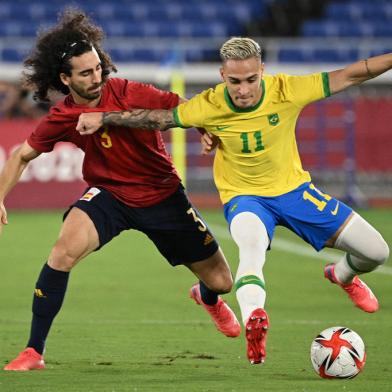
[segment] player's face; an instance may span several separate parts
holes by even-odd
[[[235,106],[239,108],[246,108],[251,107],[257,104],[261,98],[262,94],[261,80],[263,75],[264,65],[258,58],[254,57],[244,60],[228,60],[224,62],[220,71],[223,80],[226,84],[228,92]]]
[[[63,72],[60,76],[64,84],[68,86],[76,104],[86,104],[90,106],[96,105],[99,101],[101,95],[102,81],[102,71],[101,62],[95,49],[94,49],[79,56],[72,57],[70,61],[72,68],[71,76],[67,76]]]

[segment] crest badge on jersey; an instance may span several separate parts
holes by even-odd
[[[268,120],[270,125],[275,126],[279,124],[279,117],[278,113],[275,113],[268,115]]]
[[[97,195],[101,192],[101,190],[97,188],[93,187],[89,189],[79,200],[88,201],[90,201]]]

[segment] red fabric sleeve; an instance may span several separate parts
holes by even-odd
[[[56,122],[52,122],[45,118],[38,124],[37,127],[28,138],[27,141],[30,146],[37,151],[42,153],[45,152],[49,152],[53,150],[55,144],[60,141],[64,141],[64,136],[66,132],[63,126]]]

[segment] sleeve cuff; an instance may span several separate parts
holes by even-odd
[[[177,107],[173,109],[173,113],[175,124],[176,122],[177,127],[184,128],[185,128],[183,124],[181,122],[179,118],[178,107]]]
[[[328,97],[331,95],[329,81],[329,74],[326,72],[322,72],[321,76],[322,76],[323,87],[324,93],[324,97]]]

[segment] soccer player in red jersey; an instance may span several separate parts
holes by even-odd
[[[142,231],[150,238],[161,253],[173,266],[183,264],[197,276],[200,282],[191,288],[189,295],[209,312],[218,329],[227,336],[236,337],[240,332],[240,326],[234,314],[217,294],[229,292],[233,283],[230,269],[222,252],[203,220],[187,198],[178,175],[166,150],[159,131],[152,132],[120,127],[109,127],[89,137],[82,136],[75,130],[80,113],[94,111],[118,111],[138,108],[171,109],[183,101],[178,95],[156,89],[152,86],[117,78],[109,78],[109,73],[116,70],[110,58],[100,47],[103,31],[88,19],[84,13],[76,10],[66,10],[56,27],[39,35],[35,49],[25,63],[29,71],[26,75],[27,82],[35,88],[35,97],[41,100],[48,100],[48,92],[52,90],[67,94],[63,101],[54,106],[24,143],[11,155],[0,175],[0,227],[8,222],[3,200],[16,183],[29,162],[41,154],[52,151],[58,141],[71,142],[84,151],[83,175],[89,189],[66,211],[60,234],[38,278],[33,299],[33,315],[30,337],[27,347],[18,357],[5,366],[5,370],[25,371],[45,368],[43,353],[46,339],[53,321],[61,307],[65,294],[70,271],[76,264],[90,253],[100,248],[124,230],[135,229]]]

